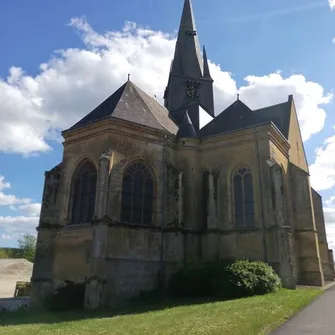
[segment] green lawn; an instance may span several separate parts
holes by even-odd
[[[278,293],[230,301],[206,303],[192,303],[172,307],[169,303],[143,306],[129,307],[118,312],[104,312],[99,315],[94,313],[84,312],[52,314],[43,314],[17,313],[0,315],[0,335],[14,334],[31,335],[49,334],[72,335],[90,334],[127,335],[141,335],[148,334],[152,335],[165,334],[177,335],[204,334],[230,334],[237,335],[268,334],[291,316],[309,303],[323,291],[316,289],[304,289],[292,291],[281,289]]]

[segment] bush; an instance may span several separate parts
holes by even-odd
[[[237,296],[243,296],[260,295],[277,291],[281,286],[281,281],[279,277],[275,272],[272,267],[267,264],[263,262],[257,261],[252,262],[245,260],[240,260],[230,264],[226,267],[226,271],[229,278],[230,283],[236,292]]]
[[[272,268],[268,265],[262,262],[253,262],[245,260],[239,260],[237,261],[228,261],[198,262],[190,263],[173,275],[168,283],[167,294],[177,297],[208,297],[224,299],[230,299],[274,292],[281,287],[281,280]]]

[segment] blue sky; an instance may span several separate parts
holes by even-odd
[[[0,43],[1,47],[0,68],[0,246],[15,246],[18,237],[24,232],[33,233],[37,223],[44,182],[44,171],[52,168],[62,160],[62,147],[59,130],[69,127],[98,104],[124,82],[130,71],[132,80],[148,92],[161,98],[167,81],[169,65],[173,52],[175,34],[179,24],[183,0],[162,1],[158,0],[98,1],[80,0],[49,2],[39,0],[33,1],[13,0],[2,3],[0,9]],[[335,18],[334,1],[283,0],[279,1],[259,0],[250,1],[192,0],[200,41],[206,47],[215,84],[216,114],[235,100],[238,90],[243,101],[255,108],[286,101],[289,94],[294,94],[311,171],[311,183],[323,196],[330,244],[335,246],[335,121],[333,92],[335,88]]]

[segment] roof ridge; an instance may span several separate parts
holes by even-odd
[[[281,105],[288,104],[289,102],[290,101],[286,101],[284,102],[279,103],[271,105],[270,105],[256,109],[252,110],[255,112],[260,110],[265,109],[272,107],[275,107]]]
[[[155,114],[154,114],[150,108],[139,93],[138,90],[138,89],[142,91],[144,94],[148,95],[148,97],[154,100],[152,97],[151,97],[137,86],[137,85],[130,81],[128,81],[134,88],[135,89],[135,93],[137,96],[141,101],[144,105],[149,111],[154,118],[156,122],[158,125],[159,126],[165,130],[167,130],[157,119]]]

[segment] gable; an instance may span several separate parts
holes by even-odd
[[[308,173],[309,171],[308,165],[301,133],[297,115],[295,105],[291,95],[289,100],[290,106],[290,114],[288,130],[288,136],[287,138],[290,145],[289,156],[290,154],[290,160],[292,163]]]

